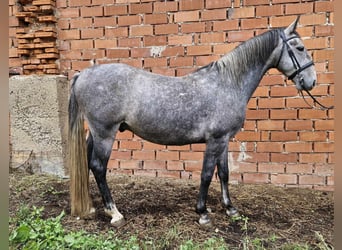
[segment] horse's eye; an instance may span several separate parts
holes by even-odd
[[[297,49],[297,50],[302,52],[303,50],[304,52],[304,46],[299,46],[295,48]]]

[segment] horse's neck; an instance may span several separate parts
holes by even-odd
[[[226,71],[229,75],[226,77],[228,82],[227,84],[231,84],[235,85],[237,90],[241,91],[241,95],[247,102],[253,94],[255,90],[259,84],[264,74],[272,67],[273,63],[273,53],[276,46],[272,46],[271,44],[267,44],[268,40],[266,39],[259,39],[259,44],[262,46],[257,46],[254,44],[256,41],[251,40],[241,45],[230,53],[225,56],[221,59],[221,66],[227,67],[228,70]],[[271,46],[273,47],[266,47]]]

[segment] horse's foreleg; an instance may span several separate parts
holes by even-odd
[[[214,172],[214,170],[218,160],[218,158],[226,148],[227,141],[225,137],[217,139],[212,139],[207,142],[205,154],[204,155],[203,166],[201,174],[201,179],[199,196],[196,208],[196,212],[200,214],[200,218],[199,221],[200,225],[210,225],[211,221],[209,217],[206,205],[207,199],[208,191]]]
[[[114,139],[113,137],[103,139],[99,140],[100,139],[95,139],[92,143],[92,153],[88,148],[88,155],[89,167],[93,173],[99,189],[100,191],[105,209],[105,213],[111,217],[111,224],[115,226],[119,226],[124,222],[124,218],[122,214],[117,209],[110,192],[106,179],[107,165],[111,152]]]
[[[221,186],[222,200],[223,206],[224,206],[226,210],[226,214],[230,216],[238,216],[238,212],[236,208],[233,206],[229,195],[228,184],[229,177],[228,158],[228,150],[224,150],[220,156],[217,163],[218,169],[218,173],[220,181]]]

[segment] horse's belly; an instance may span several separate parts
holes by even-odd
[[[182,128],[170,126],[168,127],[152,126],[152,124],[147,124],[139,126],[131,126],[127,123],[123,123],[120,127],[121,132],[127,129],[143,139],[149,141],[153,143],[164,145],[183,145],[195,143],[204,143],[206,140],[204,134],[190,129],[186,130]]]

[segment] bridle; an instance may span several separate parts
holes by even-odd
[[[297,35],[287,38],[286,39],[285,34],[283,30],[280,34],[280,38],[282,39],[283,43],[282,49],[277,63],[276,66],[278,68],[281,59],[285,50],[286,49],[295,69],[295,71],[289,76],[288,77],[289,80],[291,80],[304,70],[314,65],[314,63],[312,60],[304,65],[302,66],[301,66],[296,57],[293,51],[289,45],[288,42],[289,41],[296,38],[300,37]],[[321,106],[322,109],[331,109],[335,106],[331,106],[327,107],[320,103],[306,88],[304,84],[304,80],[302,77],[298,80],[303,90],[313,99],[314,103],[316,103]],[[305,99],[302,90],[300,90],[300,92],[305,102],[309,105]],[[315,108],[314,106],[311,107]]]
[[[282,48],[277,64],[276,63],[277,67],[278,67],[283,54],[286,47],[286,49],[292,62],[294,66],[295,70],[289,77],[288,75],[288,79],[291,80],[301,72],[309,67],[314,65],[314,63],[312,60],[304,65],[302,66],[301,66],[296,57],[293,51],[289,45],[288,42],[289,41],[296,38],[299,38],[299,36],[297,35],[287,38],[286,39],[285,34],[283,30],[280,34],[281,39],[283,40],[283,44]],[[300,81],[303,88],[305,89],[305,88],[302,83],[304,81]]]

